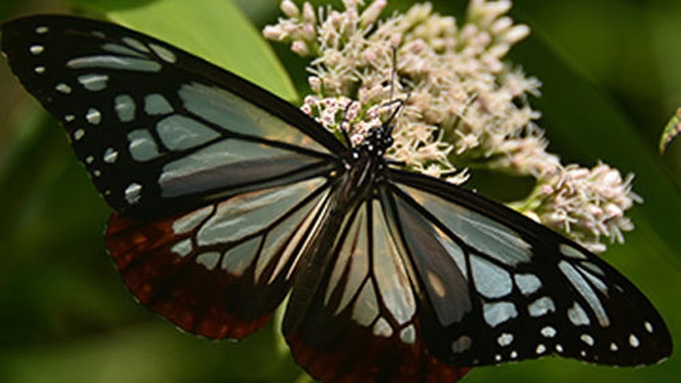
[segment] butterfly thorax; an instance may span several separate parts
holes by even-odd
[[[354,190],[349,194],[364,195],[372,189],[377,177],[380,176],[380,171],[385,165],[385,161],[384,156],[387,150],[393,144],[393,140],[390,134],[391,129],[384,124],[370,129],[361,144],[352,149],[352,160],[347,165],[348,177],[354,179],[347,184],[355,185]]]
[[[385,124],[370,129],[363,141],[356,150],[361,152],[365,152],[377,160],[382,159],[387,150],[391,147],[394,142],[391,134],[392,130],[392,126]]]

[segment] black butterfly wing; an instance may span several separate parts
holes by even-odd
[[[14,20],[2,26],[2,47],[13,70],[27,89],[64,125],[77,156],[86,168],[99,192],[117,212],[112,216],[107,232],[107,246],[119,269],[124,281],[136,298],[183,329],[213,338],[241,338],[264,324],[290,288],[292,271],[300,249],[312,234],[318,210],[328,197],[330,173],[342,166],[340,156],[350,155],[349,150],[318,124],[291,105],[252,84],[187,53],[155,39],[112,24],[66,16],[36,16]]]
[[[397,170],[389,170],[389,191],[384,196],[384,205],[393,221],[393,236],[399,237],[404,245],[402,257],[411,261],[422,296],[420,316],[423,341],[430,354],[443,361],[457,365],[486,365],[556,354],[595,363],[624,366],[656,363],[671,355],[672,343],[667,327],[654,307],[634,285],[602,260],[576,244],[523,216],[471,192],[432,178]]]
[[[296,360],[315,377],[325,382],[425,382],[454,381],[468,372],[466,366],[487,365],[557,354],[590,362],[623,366],[655,363],[668,356],[672,347],[669,333],[662,319],[646,298],[618,272],[583,248],[519,214],[475,194],[431,177],[390,169],[378,178],[373,192],[345,215],[323,267],[298,270],[301,282],[315,281],[293,289],[284,323],[284,333]]]
[[[338,165],[338,155],[349,151],[328,132],[288,103],[242,79],[161,41],[112,24],[68,16],[34,16],[10,21],[2,26],[2,50],[7,56],[11,67],[22,83],[65,127],[79,160],[84,164],[98,190],[116,211],[139,218],[160,217],[193,209],[245,191],[254,190],[265,186],[286,184],[327,172]]]

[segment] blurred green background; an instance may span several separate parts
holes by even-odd
[[[239,343],[211,342],[182,333],[134,302],[125,289],[104,249],[103,232],[109,212],[71,153],[64,134],[15,81],[4,62],[0,66],[0,326],[0,382],[14,383],[53,382],[304,382],[308,379],[292,361],[272,325]],[[681,2],[674,0],[516,0],[512,16],[532,26],[533,35],[512,52],[511,59],[543,82],[542,97],[531,102],[544,116],[540,123],[551,142],[550,149],[568,161],[592,166],[602,159],[626,173],[635,172],[634,190],[646,200],[631,213],[637,227],[624,246],[613,245],[604,256],[646,293],[665,317],[677,344],[681,344],[681,236],[678,229],[681,222],[681,142],[673,142],[664,158],[657,155],[656,146],[663,126],[681,104]],[[106,12],[109,17],[196,52],[295,101],[295,89],[304,93],[304,62],[290,54],[285,46],[275,46],[276,57],[258,37],[257,30],[278,18],[277,0],[167,0],[161,1],[111,0],[60,2],[52,0],[3,0],[0,4],[0,21],[22,14],[45,12]],[[629,369],[590,366],[574,361],[555,358],[473,370],[465,380],[470,383],[502,382],[676,382],[681,381],[681,358],[678,353],[663,364],[647,368]],[[461,16],[467,2],[462,0],[432,1],[439,13]],[[413,2],[392,0],[389,5],[403,11]]]

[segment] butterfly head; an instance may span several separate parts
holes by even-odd
[[[382,158],[388,149],[393,145],[394,141],[391,134],[393,129],[389,123],[386,123],[379,126],[369,129],[363,141],[356,150],[361,153],[365,153],[374,158]]]

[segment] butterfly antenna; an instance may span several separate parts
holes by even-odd
[[[397,47],[393,45],[392,48],[392,66],[390,84],[390,94],[389,98],[390,102],[392,102],[394,98],[394,92],[396,76],[397,68]]]
[[[391,135],[394,127],[393,121],[397,120],[403,111],[405,103],[405,100],[401,99],[392,100],[392,101],[385,105],[387,108],[397,103],[397,107],[393,111],[388,119],[383,125],[387,127],[386,132],[387,135]]]
[[[355,102],[354,100],[350,100],[350,101],[345,108],[342,119],[341,120],[339,124],[339,129],[344,139],[347,146],[347,147],[352,148],[352,144],[348,131],[350,129],[344,129],[344,124],[348,124],[348,128],[349,126],[349,122],[347,118],[348,113],[350,108]]]
[[[394,124],[393,122],[401,112],[403,108],[404,104],[404,100],[400,99],[394,99],[394,93],[396,81],[397,71],[397,47],[393,45],[392,47],[392,66],[390,82],[390,87],[389,102],[385,106],[389,107],[395,104],[398,104],[398,106],[393,112],[385,123],[386,131],[388,135],[392,134]]]

